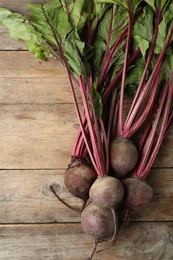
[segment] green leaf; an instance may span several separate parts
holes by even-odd
[[[127,7],[127,1],[125,0],[96,0],[97,3],[106,3],[117,4],[125,7],[126,9]]]
[[[123,7],[119,6],[112,6],[112,8],[109,8],[104,15],[101,20],[98,26],[96,36],[95,34],[94,49],[94,55],[93,59],[94,69],[94,74],[96,78],[100,73],[101,68],[103,61],[103,57],[105,53],[107,44],[109,49],[111,49],[118,37],[122,32],[127,25],[127,16],[128,16],[127,12]],[[113,71],[114,69],[115,72],[116,68],[113,68],[113,65],[115,67],[120,65],[118,64],[117,66],[116,60],[116,56],[114,60],[113,58],[111,63],[112,69]],[[112,28],[111,31],[113,32],[110,36],[110,29],[111,19],[113,18],[112,24]],[[124,41],[122,41],[119,45],[117,49],[122,47],[124,45]]]
[[[157,38],[155,50],[155,53],[158,54],[162,51],[164,44],[169,33],[170,29],[173,25],[173,15],[172,17],[173,11],[173,3],[170,3],[165,10],[163,16],[163,18],[159,26],[159,28]]]
[[[143,56],[144,58],[146,54],[147,49],[148,51],[149,45],[149,41],[145,39],[140,36],[134,36],[134,38],[137,42],[139,47],[140,47],[141,52]]]
[[[171,3],[171,0],[161,0],[163,1],[157,0],[145,0],[146,3],[151,7],[152,7],[152,8],[155,12],[156,10],[160,3],[161,3],[160,9],[161,7],[162,11],[165,7]]]
[[[81,40],[77,32],[72,31],[67,38],[65,42],[63,47],[66,58],[67,58],[68,64],[74,75],[78,74],[79,75],[88,76],[90,72],[90,65],[88,61],[91,57],[93,55],[92,52],[93,48],[89,45],[82,41]]]
[[[170,46],[167,50],[165,59],[164,60],[162,68],[163,66],[163,70],[165,74],[165,79],[172,79],[173,81],[173,46]]]
[[[109,10],[106,13],[104,17],[100,23],[98,30],[99,35],[101,36],[104,41],[108,41],[108,39],[110,32],[110,25],[112,14],[112,8],[113,8],[113,14],[112,29],[111,29],[113,32],[111,36],[110,48],[116,40],[117,38],[126,27],[128,23],[128,14],[126,10],[123,7],[119,6],[114,6]]]
[[[134,26],[133,34],[133,38],[135,39],[137,45],[140,49],[143,56],[144,58],[146,53],[152,41],[153,33],[153,12],[150,7],[149,8],[148,6],[144,8],[143,11],[142,15],[139,17]]]
[[[166,39],[167,33],[167,25],[164,19],[163,19],[159,26],[159,30],[157,38],[155,50],[154,50],[156,54],[159,54],[162,50]]]
[[[95,30],[101,20],[107,11],[110,7],[112,5],[108,4],[103,4],[97,3],[97,0],[94,0],[94,5],[93,10],[94,18],[92,22],[92,29]]]
[[[112,60],[111,65],[111,80],[113,80],[119,70],[123,67],[124,61],[124,51],[122,50],[118,52]]]
[[[130,66],[129,70],[128,68],[125,84],[125,92],[127,96],[131,95],[132,93],[133,95],[136,90],[136,87],[139,85],[141,78],[142,77],[145,65],[145,59],[141,57],[139,58],[138,58],[134,65]]]
[[[32,14],[30,19],[35,28],[41,33],[43,37],[47,42],[55,47],[56,46],[57,50],[61,52],[60,56],[62,56],[62,49],[64,53],[67,60],[68,67],[75,77],[78,75],[82,75],[86,77],[90,71],[90,66],[88,60],[92,55],[91,51],[91,47],[81,40],[78,31],[80,29],[84,26],[88,17],[88,14],[84,12],[86,2],[76,0],[75,2],[70,0],[65,1],[61,0],[54,0],[44,5],[40,4],[29,4],[28,7]]]
[[[59,1],[58,0],[54,0],[44,5],[40,4],[28,4],[28,8],[31,12],[32,15],[31,15],[30,19],[35,28],[43,35],[44,39],[48,41],[54,45],[58,47],[58,44],[56,38],[60,40],[60,38],[63,42],[67,36],[72,29],[72,27],[69,22],[68,17],[68,16],[64,11]]]
[[[91,97],[94,105],[94,109],[96,114],[96,118],[99,119],[102,115],[103,106],[102,103],[102,99],[99,93],[95,87],[92,87],[91,93]]]
[[[155,4],[156,0],[145,0],[146,3],[150,6],[151,6],[154,11],[155,11],[156,7],[155,9]]]
[[[102,3],[106,4],[104,3],[114,4],[122,6],[126,9],[129,9],[127,0],[94,0],[98,3]],[[142,1],[143,0],[131,0],[130,5],[130,6],[133,10],[134,11],[135,11]]]
[[[65,12],[68,16],[69,21],[72,25],[74,29],[81,30],[85,25],[88,19],[91,15],[88,11],[87,9],[87,5],[88,5],[85,0],[66,0],[60,0],[61,3]]]
[[[4,8],[0,8],[0,25],[1,25],[8,29],[10,36],[16,40],[23,40],[26,44],[29,49],[35,56],[40,58],[44,60],[48,57],[49,57],[50,53],[44,41],[41,36],[35,29],[30,22],[28,18],[17,13],[13,13],[9,10]]]
[[[46,47],[48,46],[43,46],[37,45],[37,43],[30,42],[26,42],[26,45],[29,51],[37,58],[42,59],[40,60],[45,60],[50,57],[52,56],[48,48]]]
[[[94,43],[94,49],[93,66],[94,70],[93,71],[94,77],[100,76],[99,75],[101,67],[104,54],[106,49],[106,45],[104,41],[102,39],[98,38],[97,39]]]

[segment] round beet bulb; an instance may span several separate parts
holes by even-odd
[[[135,145],[131,140],[124,138],[117,138],[112,142],[111,146],[110,157],[111,164],[113,169],[118,175],[123,177],[125,175],[134,168],[137,162],[138,158],[138,151]]]
[[[93,167],[83,162],[79,161],[74,161],[70,166],[65,172],[64,177],[64,183],[67,190],[74,196],[83,200],[84,201],[88,200],[89,195],[89,191],[91,186],[97,177],[97,175]]]
[[[102,177],[98,177],[92,185],[89,192],[89,196],[92,202],[96,205],[103,208],[113,208],[117,206],[121,201],[123,199],[124,193],[124,188],[121,182],[121,181],[114,177],[109,176],[106,176]]]
[[[139,210],[145,207],[149,204],[152,199],[153,195],[153,190],[151,186],[147,184],[148,183],[144,180],[140,179],[136,177],[133,177],[125,179],[122,182],[124,186],[125,192],[124,202],[126,207],[132,210]]]
[[[96,243],[99,243],[104,241],[109,240],[113,237],[117,229],[117,216],[115,213],[115,219],[110,209],[105,209],[98,207],[92,203],[84,209],[81,216],[81,224],[84,231],[87,235],[91,236]]]

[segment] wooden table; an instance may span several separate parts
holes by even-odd
[[[63,187],[63,172],[70,160],[71,149],[78,127],[67,78],[64,69],[52,59],[46,62],[40,61],[27,52],[24,43],[12,41],[5,30],[0,27],[0,147],[1,151],[0,158],[0,260],[8,260],[61,260],[76,260],[87,259],[92,249],[92,241],[82,232],[79,215],[63,206],[54,196],[50,190],[50,184],[58,183],[58,190],[62,197],[70,204],[79,206],[80,202],[69,195]],[[94,259],[125,260],[173,260],[173,128],[167,136],[148,179],[154,190],[154,198],[151,204],[144,210],[133,215],[129,224],[114,247],[102,253],[95,255]],[[8,7],[12,10],[26,13],[26,0],[16,0],[6,1],[0,0],[0,7]],[[103,249],[103,244],[98,247]]]

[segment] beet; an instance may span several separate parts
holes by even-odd
[[[106,208],[113,208],[117,206],[121,201],[123,198],[124,192],[124,188],[121,182],[117,178],[109,176],[105,176],[103,177],[98,177],[92,185],[89,192],[89,196],[92,202],[99,207]]]
[[[147,184],[147,183],[145,180],[134,177],[129,178],[125,179],[122,181],[124,186],[125,192],[125,206],[130,209],[133,210],[139,210],[143,208],[149,204],[152,199],[153,195],[153,190],[151,186]]]
[[[94,169],[89,165],[85,163],[78,160],[75,160],[65,172],[64,177],[64,183],[66,188],[72,195],[85,201],[88,200],[89,194],[89,190],[91,186],[97,177],[97,175]]]
[[[135,145],[130,139],[122,138],[115,138],[111,145],[110,158],[112,167],[115,172],[119,174],[117,175],[123,176],[133,169],[135,166],[137,162],[138,158],[138,151]]]
[[[96,243],[99,243],[107,240],[111,240],[111,238],[115,235],[117,228],[117,217],[116,213],[115,216],[110,209],[104,209],[99,207],[92,203],[84,209],[81,216],[81,224],[83,229],[85,233],[93,238]]]

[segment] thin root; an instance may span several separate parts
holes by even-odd
[[[94,242],[94,245],[93,250],[90,257],[89,256],[88,260],[92,260],[93,257],[96,252],[98,242]]]
[[[114,245],[116,240],[117,240],[116,236],[117,230],[117,225],[116,218],[115,209],[111,208],[112,213],[113,217],[114,225],[114,232],[112,237],[109,242],[111,242],[110,246],[109,246],[106,248],[102,249],[96,252],[99,253],[109,249]]]
[[[102,249],[96,252],[97,253],[99,253],[109,249],[116,243],[120,235],[124,229],[125,227],[128,223],[131,211],[132,210],[128,209],[126,210],[124,219],[120,229],[116,237],[116,226],[115,213],[114,209],[112,209],[112,213],[114,218],[114,226],[115,224],[114,234],[111,240],[110,239],[111,245],[109,247]]]
[[[68,204],[62,199],[61,199],[57,193],[56,192],[54,188],[54,184],[50,186],[51,189],[54,194],[59,201],[63,204],[70,209],[79,213],[81,213],[85,207],[87,202],[88,201],[83,201],[83,205],[82,205],[81,209],[77,209],[73,207]]]

